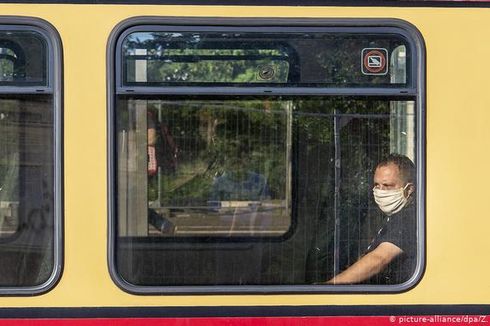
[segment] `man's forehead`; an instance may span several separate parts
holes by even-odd
[[[383,177],[394,177],[399,178],[400,176],[400,171],[399,167],[395,164],[393,163],[387,163],[389,164],[382,165],[377,167],[375,173],[375,178],[378,177],[382,178]]]

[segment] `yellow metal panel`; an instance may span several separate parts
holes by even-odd
[[[65,261],[64,272],[58,285],[49,293],[34,297],[0,297],[0,306],[51,306],[55,307],[98,306],[209,306],[246,305],[438,304],[490,304],[490,261],[488,252],[490,248],[488,198],[490,155],[490,94],[489,90],[490,67],[487,61],[490,56],[490,9],[400,8],[273,7],[197,6],[47,5],[5,5],[0,5],[0,14],[39,17],[50,22],[61,34],[64,52],[64,75]],[[425,275],[418,286],[404,294],[374,295],[273,295],[135,296],[126,293],[114,285],[107,271],[107,181],[106,94],[106,45],[111,30],[125,18],[146,15],[167,17],[174,16],[240,17],[400,18],[413,24],[420,30],[426,42],[427,57],[427,266]]]

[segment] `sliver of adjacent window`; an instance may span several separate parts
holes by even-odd
[[[61,246],[60,205],[60,149],[59,129],[60,119],[60,50],[57,35],[53,28],[45,22],[28,18],[0,17],[0,150],[2,154],[0,161],[0,261],[0,294],[29,295],[45,292],[53,285],[60,273]]]

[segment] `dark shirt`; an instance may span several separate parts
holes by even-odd
[[[367,249],[366,254],[377,248],[381,243],[386,242],[392,243],[404,252],[397,257],[381,272],[368,282],[378,284],[399,284],[405,282],[413,275],[417,258],[417,235],[415,203],[413,202],[399,212],[388,217],[386,217],[384,225],[380,228],[377,234]]]

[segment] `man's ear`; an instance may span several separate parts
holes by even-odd
[[[407,199],[413,192],[414,194],[415,188],[415,187],[413,183],[408,183],[406,187],[404,192],[406,193],[404,194]]]

